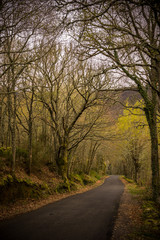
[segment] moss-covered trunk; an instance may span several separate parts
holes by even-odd
[[[64,144],[60,146],[59,149],[58,154],[56,160],[56,161],[58,168],[59,173],[62,177],[62,178],[67,185],[69,192],[70,190],[70,186],[68,178],[68,151],[67,144]]]
[[[30,175],[31,174],[32,166],[32,132],[33,131],[29,132],[29,135],[28,142],[29,140],[28,147],[29,160],[28,163],[28,174]]]
[[[3,136],[2,131],[2,97],[0,93],[0,147],[3,147],[3,143],[2,136]],[[1,92],[1,88],[0,90]]]
[[[158,85],[157,85],[159,77],[158,72],[156,68],[156,60],[155,62],[156,57],[155,55],[155,59],[151,59],[151,63],[150,80],[152,87],[149,92],[148,97],[144,97],[144,98],[146,105],[145,112],[149,127],[150,132],[151,144],[151,159],[152,179],[152,186],[153,198],[156,202],[158,198],[160,193],[159,194],[160,187],[159,189],[160,184],[159,179],[160,181],[159,174],[159,166],[158,147],[158,142],[157,123],[157,115],[158,105],[157,92],[154,90],[156,90]]]
[[[159,165],[158,148],[158,142],[157,125],[157,115],[156,100],[152,101],[151,108],[145,109],[146,116],[148,123],[150,131],[151,143],[151,160],[152,178],[152,186],[153,198],[155,201],[157,200],[159,196],[159,192],[160,188],[159,189],[160,184],[159,179],[160,181],[159,174]]]
[[[158,142],[157,129],[156,118],[154,115],[152,120],[151,118],[150,128],[151,142],[151,159],[152,177],[152,182],[153,196],[154,200],[158,200],[157,199],[159,195],[159,167],[158,150]]]
[[[28,149],[29,157],[28,168],[28,172],[29,176],[31,174],[32,166],[32,143],[33,127],[33,120],[32,116],[33,112],[33,99],[34,91],[32,87],[32,95],[30,105],[29,114],[28,129]]]
[[[14,92],[13,101],[13,111],[12,122],[10,126],[11,133],[12,145],[12,172],[13,176],[15,174],[16,160],[16,95]]]

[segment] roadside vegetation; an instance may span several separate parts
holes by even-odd
[[[132,215],[131,220],[134,224],[134,226],[131,230],[129,234],[127,239],[132,239],[153,240],[151,239],[156,240],[160,238],[160,205],[154,202],[152,199],[151,189],[150,188],[138,185],[132,180],[125,177],[121,178],[124,179],[127,190],[131,196],[131,200],[130,204],[132,204],[132,201],[136,201],[137,206],[136,204],[134,207],[134,212]],[[139,222],[134,223],[134,219],[136,214],[139,214]],[[140,208],[140,211],[138,211],[138,208]]]

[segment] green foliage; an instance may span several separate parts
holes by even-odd
[[[83,186],[84,185],[83,180],[81,176],[82,175],[77,174],[73,174],[70,176],[70,180]]]
[[[94,177],[92,177],[83,173],[80,175],[83,181],[84,185],[90,185],[96,182],[97,179]]]
[[[11,162],[12,156],[11,149],[10,147],[4,148],[6,147],[0,147],[0,166],[1,170],[7,165],[11,166]]]
[[[152,239],[158,239],[158,235],[160,238],[160,210],[159,206],[152,201],[144,201],[143,204],[142,208],[143,210],[143,235],[152,237],[150,238]]]
[[[68,184],[66,182],[63,182],[59,183],[55,190],[56,193],[63,193],[68,192]]]
[[[98,175],[95,171],[94,173],[93,171],[92,176],[84,174],[85,173],[77,174],[72,174],[69,178],[70,190],[77,190],[81,188],[85,185],[90,185],[94,184],[97,180],[98,179],[100,179],[100,175]],[[58,193],[63,193],[68,192],[68,184],[66,182],[62,182],[57,186],[55,191]],[[95,176],[96,174],[96,178]]]
[[[143,111],[144,106],[143,101],[138,101],[133,105],[133,109],[126,104],[126,108],[123,110],[123,114],[118,118],[117,125],[117,133],[120,137],[120,141],[117,143],[117,147],[116,151],[118,151],[117,155],[119,159],[114,161],[116,162],[112,164],[112,169],[116,168],[120,169],[119,170],[118,174],[124,174],[128,178],[132,179],[136,182],[142,185],[144,183],[150,183],[151,176],[150,155],[150,135],[147,121],[145,115]]]
[[[124,176],[122,177],[129,183],[133,183],[135,182],[131,179]]]
[[[0,157],[4,158],[8,160],[10,160],[12,155],[11,151],[11,147],[6,147],[8,148],[2,147],[0,149]]]
[[[97,179],[98,180],[100,180],[102,176],[103,175],[93,170],[90,171],[90,176]]]
[[[128,185],[129,192],[133,195],[141,196],[145,195],[143,194],[145,193],[144,188],[140,187],[136,184],[130,184],[132,185]]]

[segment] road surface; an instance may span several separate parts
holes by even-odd
[[[87,192],[69,197],[45,206],[37,210],[17,216],[8,220],[4,220],[0,222],[0,239],[3,240],[109,240],[111,237],[114,221],[116,217],[120,199],[120,197],[123,192],[124,187],[118,176],[111,176],[105,180],[104,184]]]

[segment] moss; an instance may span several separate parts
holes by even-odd
[[[11,155],[11,147],[6,147],[8,148],[1,147],[0,150],[0,156],[2,157],[6,157],[10,155]]]
[[[63,182],[62,182],[60,183],[59,183],[55,190],[56,193],[63,193],[68,192],[68,187],[67,183]]]
[[[70,180],[83,186],[84,185],[83,180],[81,176],[77,174],[74,174],[70,176]]]
[[[158,206],[152,201],[144,201],[142,208],[143,208],[143,214],[144,224],[145,228],[149,228],[148,227],[157,231],[159,228],[160,230],[160,210]]]
[[[135,182],[131,179],[124,176],[122,176],[124,180],[125,179],[128,183],[133,183]]]
[[[11,147],[6,147],[8,148],[1,147],[0,150],[0,155],[1,159],[0,163],[1,165],[6,164],[6,160],[10,162],[12,158],[12,156]]]
[[[135,184],[130,184],[132,185],[128,185],[127,189],[128,187],[129,191],[132,195],[143,196],[145,191],[144,188],[140,187]]]
[[[101,174],[97,173],[97,172],[92,170],[90,173],[90,176],[97,179],[98,180],[100,180],[102,176]]]
[[[68,184],[66,182],[62,182],[58,184],[55,190],[56,193],[63,193],[77,190],[82,188],[82,186],[84,186],[83,182],[79,175],[74,175],[70,176],[69,184],[70,188],[68,190]]]
[[[70,181],[70,189],[73,191],[75,191],[81,188],[82,186],[80,184],[73,182],[75,181]]]
[[[10,175],[9,175],[3,179],[0,184],[1,188],[0,189],[0,202],[3,203],[7,203],[16,201],[18,199],[33,198],[37,199],[41,197],[43,197],[49,194],[50,194],[50,190],[47,184],[37,184],[33,182],[29,179],[24,179],[13,177]]]
[[[82,174],[80,175],[83,181],[84,185],[88,185],[89,184],[90,185],[96,182],[96,179],[95,178],[85,174]]]
[[[142,204],[141,206],[142,210],[142,221],[141,228],[138,234],[140,234],[141,238],[146,240],[160,239],[160,206],[159,206],[154,202],[150,200],[148,200],[149,198],[147,197],[146,199],[146,189],[142,188],[135,184],[131,183],[129,184],[127,184],[127,188],[129,189],[130,193],[136,197],[139,197],[139,199]],[[135,238],[130,238],[133,239],[137,239]]]
[[[2,178],[2,180],[0,182],[0,187],[2,187],[8,184],[13,182],[14,180],[13,176],[9,174],[9,175],[6,176]]]

